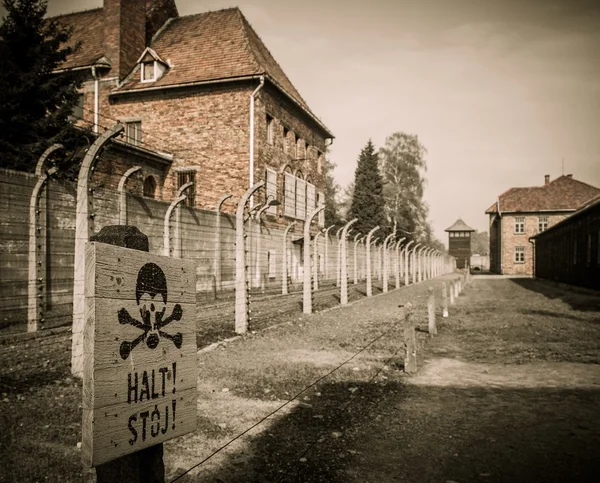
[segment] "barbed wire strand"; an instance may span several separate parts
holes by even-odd
[[[350,362],[376,342],[396,328],[396,326],[392,326],[392,327],[374,339],[346,360],[301,390],[284,403],[274,410],[269,413],[258,421],[220,447],[211,454],[199,462],[188,469],[183,473],[174,478],[170,483],[174,483],[190,472],[194,469],[202,465],[223,450],[239,439],[250,431],[255,428],[290,404],[300,396],[339,369]]]

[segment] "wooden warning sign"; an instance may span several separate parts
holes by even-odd
[[[196,272],[194,262],[153,255],[143,252],[100,243],[87,243],[86,251],[85,311],[82,450],[83,464],[94,466],[196,430],[196,383],[197,377],[196,354],[196,310],[195,306]]]

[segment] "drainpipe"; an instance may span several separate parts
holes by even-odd
[[[91,70],[92,76],[94,79],[94,132],[98,134],[99,105],[99,78],[96,71],[96,67],[92,65]]]
[[[255,96],[264,85],[265,79],[263,74],[260,78],[260,82],[256,89],[252,93],[250,97],[250,135],[249,168],[249,185],[251,188],[254,184],[254,126]],[[250,206],[253,207],[253,196],[250,199]]]

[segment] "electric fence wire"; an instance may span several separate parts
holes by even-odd
[[[303,394],[337,371],[350,362],[363,352],[392,331],[396,329],[395,324],[390,328],[368,343],[346,360],[298,392],[285,402],[239,434],[218,448],[212,453],[199,462],[186,470],[181,474],[175,477],[170,483],[174,483],[196,468],[199,467],[233,443],[277,413],[297,399]],[[383,370],[383,366],[377,374],[377,375]],[[392,357],[399,351],[396,351]],[[314,442],[311,447],[317,442]]]

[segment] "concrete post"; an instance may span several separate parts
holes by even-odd
[[[336,233],[337,249],[337,254],[336,277],[336,287],[340,287],[340,283],[341,275],[340,271],[341,267],[341,242],[340,235],[344,227],[343,226],[338,229]]]
[[[318,245],[318,241],[320,234],[321,236],[321,231],[318,231],[314,237],[313,252],[313,287],[314,291],[319,291],[319,268]]]
[[[236,211],[236,230],[235,234],[236,240],[236,261],[235,298],[236,302],[235,309],[235,331],[238,335],[246,333],[248,327],[249,317],[248,286],[245,239],[244,226],[244,214],[247,202],[254,193],[265,185],[265,181],[260,181],[248,189],[241,198],[238,203]]]
[[[378,225],[369,232],[367,236],[365,245],[366,251],[366,291],[367,297],[372,297],[372,285],[371,262],[371,239],[374,232],[380,228]]]
[[[397,242],[395,246],[396,254],[395,277],[396,278],[395,283],[395,287],[396,289],[400,288],[400,281],[402,262],[402,252],[400,248],[402,241],[406,239],[406,237],[401,237]]]
[[[404,371],[408,374],[413,374],[417,372],[417,349],[415,329],[415,324],[412,315],[412,305],[409,301],[404,307],[404,338],[405,350]]]
[[[409,248],[412,243],[414,243],[414,240],[410,240],[404,249],[404,268],[405,286],[408,286],[410,282],[409,279],[410,268],[409,263]]]
[[[45,293],[46,272],[42,257],[44,247],[41,222],[40,195],[49,177],[57,170],[53,168],[46,170],[45,163],[49,156],[56,151],[64,147],[59,144],[54,144],[45,150],[38,160],[35,171],[37,180],[30,197],[29,211],[28,262],[28,317],[27,332],[37,332],[40,323],[44,323],[45,307],[44,299]]]
[[[455,284],[454,280],[450,280],[449,284],[450,304],[450,305],[454,305],[455,303]]]
[[[325,280],[328,280],[330,271],[329,270],[329,230],[330,230],[335,227],[335,225],[331,225],[325,230],[324,241],[325,239],[324,254],[324,276]]]
[[[282,238],[282,295],[288,295],[288,275],[287,268],[288,264],[287,247],[287,236],[289,232],[297,223],[296,220],[288,225],[284,231]]]
[[[383,257],[383,293],[388,293],[389,273],[389,263],[388,242],[396,235],[393,233],[387,236],[384,240],[382,251]]]
[[[416,284],[418,280],[417,277],[417,265],[416,252],[419,248],[421,246],[418,242],[414,247],[411,254],[411,264],[412,278],[413,284]]]
[[[142,170],[141,166],[135,166],[126,171],[121,178],[118,185],[119,201],[119,225],[127,225],[127,194],[125,190],[125,184],[131,175]]]
[[[348,232],[352,224],[358,221],[358,218],[354,218],[344,226],[341,236],[341,258],[340,277],[341,281],[340,294],[340,304],[344,305],[348,303],[348,290],[347,261],[347,238]]]
[[[368,235],[365,235],[360,238],[359,243],[359,247],[361,247],[361,252],[360,256],[361,260],[361,267],[359,273],[359,279],[365,279],[366,281],[366,251],[365,244],[367,236]]]
[[[434,335],[437,334],[436,318],[435,309],[435,298],[434,291],[433,287],[428,287],[428,330],[430,335]]]
[[[383,279],[383,272],[382,267],[383,263],[383,244],[377,248],[377,256],[378,274],[378,278],[381,282]]]
[[[192,181],[181,186],[178,190],[175,198],[168,208],[165,214],[164,220],[163,233],[163,255],[167,257],[171,257],[170,236],[170,220],[172,212],[176,206],[186,199],[186,194],[183,193],[195,184]]]
[[[423,280],[423,263],[424,253],[428,247],[422,246],[417,253],[417,278],[418,282],[422,282]]]
[[[358,285],[358,264],[357,247],[360,242],[358,238],[362,235],[359,233],[357,233],[354,238],[353,263],[353,270],[354,274],[353,281],[354,285]]]
[[[84,291],[84,285],[86,269],[85,264],[85,245],[93,231],[93,219],[95,214],[90,212],[91,199],[87,197],[90,190],[88,186],[100,149],[112,139],[120,134],[125,127],[119,123],[106,130],[95,140],[88,150],[83,160],[79,171],[77,185],[76,222],[75,233],[74,262],[73,303],[73,321],[72,336],[71,369],[72,374],[81,377],[83,368],[83,330],[85,322],[84,307],[85,300]]]
[[[447,287],[446,282],[442,282],[442,310],[443,310],[442,315],[443,319],[448,317],[448,302]]]
[[[233,196],[231,194],[224,194],[219,200],[216,206],[215,242],[214,265],[214,274],[216,290],[220,292],[222,289],[222,260],[221,237],[221,209],[224,202]]]
[[[315,216],[326,208],[322,205],[314,210],[306,218],[304,224],[304,244],[303,248],[304,252],[303,288],[303,313],[308,314],[312,313],[312,298],[311,275],[310,239],[310,226]],[[317,262],[315,259],[314,263],[316,266]]]

